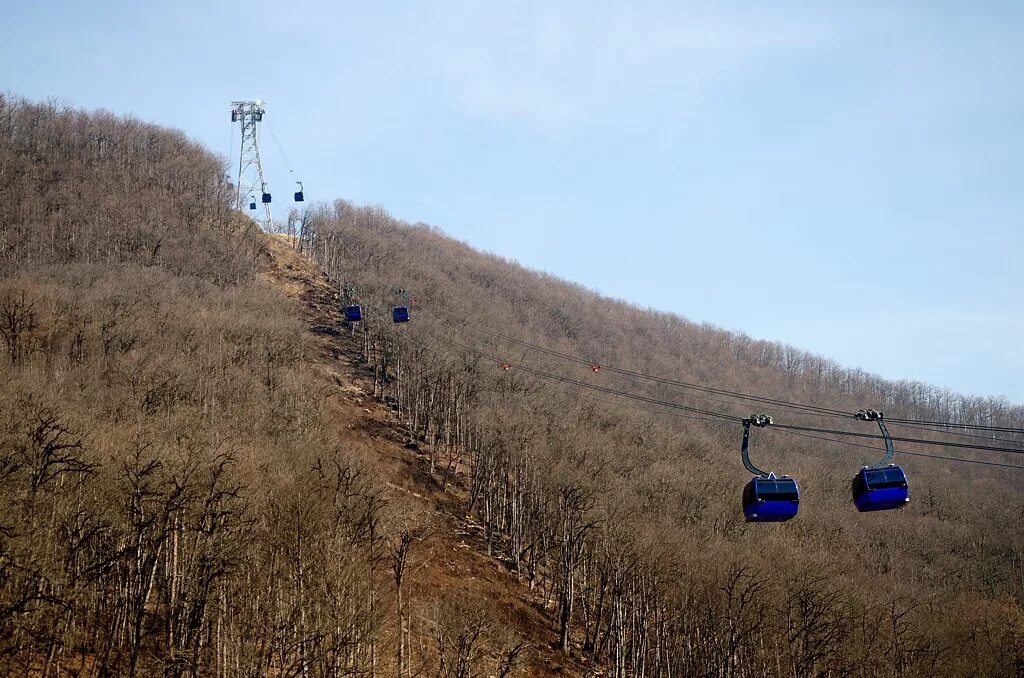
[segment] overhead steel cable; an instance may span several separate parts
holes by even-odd
[[[826,416],[849,417],[849,413],[845,411],[749,394],[697,384],[621,368],[598,361],[593,361],[521,340],[473,323],[463,323],[466,327],[470,327],[519,345],[578,364],[599,368],[600,370],[682,388],[721,395],[738,399],[797,410],[804,414]],[[422,307],[421,310],[445,325],[452,326],[448,322]],[[742,404],[726,401],[717,401],[726,404]]]
[[[893,440],[948,447],[1024,454],[1024,449],[1018,449],[994,446],[972,445],[960,443],[910,438],[894,437]],[[520,345],[525,345],[546,354],[554,355],[568,359],[578,364],[585,364],[594,365],[580,358],[511,338],[498,332],[492,331],[470,323],[466,323],[466,327],[472,327],[483,330],[490,334]],[[611,372],[636,377],[637,373],[603,365],[599,365],[601,369]],[[832,431],[832,433],[839,435],[851,435],[855,437],[871,437],[877,439],[882,439],[876,435],[838,431]],[[674,380],[663,379],[654,375],[644,375],[644,377],[656,382],[674,382]],[[851,413],[835,410],[828,416],[841,416],[848,419]],[[443,324],[451,328],[451,324],[440,318],[435,314],[425,311]],[[774,399],[757,399],[762,404],[773,402],[787,402]],[[1016,444],[1017,441],[998,439],[994,442],[1002,442]],[[738,404],[720,400],[710,399],[723,404]],[[709,391],[718,392],[722,390],[706,387]],[[815,429],[808,427],[807,430],[828,431],[827,429]],[[468,337],[465,333],[456,329],[458,333]],[[909,426],[917,426],[913,424],[905,424]]]
[[[508,364],[531,374],[548,383],[554,382],[574,385],[599,392],[685,412],[653,410],[598,398],[593,399],[613,405],[631,407],[657,415],[676,416],[720,423],[736,423],[743,418],[718,412],[691,407],[592,384],[560,375],[556,375],[521,364]],[[875,447],[850,441],[813,435],[811,431],[828,435],[849,436],[868,439],[885,440],[882,436],[862,433],[779,424],[775,423],[772,427],[784,433],[848,446],[877,450]],[[968,459],[901,450],[898,454],[952,462],[1016,469],[1024,469],[1024,465],[1018,465],[984,460]],[[1015,453],[1024,453],[1024,451],[992,447],[903,438],[896,437],[891,440],[922,444]],[[452,339],[441,337],[429,330],[424,329],[437,343],[453,346],[496,362],[503,363],[500,358]],[[428,345],[406,334],[408,340],[424,349],[429,349]],[[594,397],[580,392],[574,395]]]
[[[1018,465],[992,461],[971,459],[967,459],[902,450],[895,452],[900,455],[905,455],[956,462],[982,465],[1016,469],[1024,469],[1024,465]],[[844,446],[856,447],[880,452],[879,448],[868,445],[814,435],[794,430],[785,429],[780,432],[791,435],[795,435],[817,440],[835,443]]]
[[[431,313],[425,309],[419,309],[432,316],[435,320],[455,333],[471,341],[480,341],[494,350],[501,352],[502,348],[492,341],[479,337],[470,335],[451,324],[440,318],[435,314]],[[732,406],[738,406],[742,403],[705,396],[702,396],[702,400]],[[692,395],[682,394],[688,397],[697,397]],[[521,363],[518,367],[524,367]],[[591,363],[589,366],[594,367]],[[739,419],[742,417],[735,417]]]
[[[825,407],[800,403],[697,384],[622,368],[594,361],[512,337],[506,334],[473,323],[463,322],[461,326],[475,329],[515,344],[574,363],[629,377],[701,392],[714,394],[755,403],[789,409],[803,415],[849,418],[850,412]],[[887,422],[911,426],[932,425],[953,428],[968,428],[974,430],[989,430],[1024,435],[1024,429],[958,424],[947,422],[921,421],[902,418],[886,418]],[[998,452],[1024,453],[1024,449],[1018,449],[906,438],[898,440],[923,444]],[[417,305],[417,310],[431,316],[439,323],[453,329],[459,334],[480,341],[478,337],[471,337],[422,305]],[[739,406],[743,403],[708,399],[719,403]],[[380,282],[379,276],[364,266],[358,266],[366,271]],[[730,416],[738,420],[736,416],[713,412],[712,416]],[[1019,442],[1003,439],[994,441],[1015,444]],[[843,431],[831,431],[838,435],[851,435]],[[632,397],[636,394],[620,393],[624,397]],[[679,403],[670,403],[668,407],[678,407]],[[826,429],[814,429],[808,426],[808,430],[830,431]],[[537,371],[520,364],[520,368]],[[559,380],[568,378],[551,375]],[[869,434],[851,434],[860,437]]]
[[[743,417],[686,406],[671,402],[609,388],[598,386],[560,375],[553,375],[519,363],[517,367],[533,374],[544,375],[556,380],[599,391],[675,409],[680,409],[732,421],[741,421]],[[934,446],[1017,454],[1024,454],[1024,450],[1004,447],[900,437],[890,438],[894,441]],[[773,424],[774,428],[786,430],[822,433],[841,436],[883,440],[883,437],[875,434],[781,424]],[[467,346],[452,339],[449,343],[494,360],[500,359],[483,353],[479,349]],[[850,414],[846,412],[845,417],[849,418]],[[463,332],[456,330],[460,334],[466,336]]]
[[[573,394],[599,402],[658,415],[671,415],[691,419],[721,423],[725,421],[733,422],[739,418],[716,413],[712,416],[698,414],[674,412],[667,412],[663,410],[652,410],[642,406],[604,398],[583,392],[584,388],[588,389],[592,386],[583,382],[578,382],[580,390]],[[546,383],[557,385],[573,381],[567,378],[526,367],[520,364],[513,364],[518,368],[528,371]],[[464,345],[453,340],[447,340],[427,330],[423,330],[439,343],[454,345],[500,363],[504,362],[493,356],[484,354],[478,350]],[[628,393],[600,387],[594,388],[628,399],[635,399],[633,395]],[[408,335],[407,339],[421,348],[430,349],[427,345]],[[662,406],[677,409],[676,404],[665,402]],[[489,344],[494,349],[498,348],[493,344]]]
[[[741,421],[742,417],[719,412],[714,412],[677,403],[592,384],[571,378],[553,374],[519,363],[513,365],[540,378],[577,386],[581,389],[580,394],[586,396],[582,392],[583,388],[612,394],[629,399],[635,399],[673,409],[694,412],[705,415],[704,417],[696,417],[692,415],[679,415],[717,421],[725,420],[730,422]],[[501,350],[496,344],[487,340],[472,336],[460,330],[433,314],[429,314],[436,320],[450,329],[455,333],[472,341],[481,341],[495,350]],[[451,339],[450,342],[464,349],[480,353],[478,349],[466,346]],[[737,405],[737,403],[711,398],[704,399],[728,405]],[[484,356],[494,360],[499,360],[492,356]]]
[[[814,416],[849,417],[848,412],[776,399],[740,393],[725,389],[695,384],[665,377],[638,372],[582,358],[517,339],[472,323],[464,323],[464,327],[470,327],[519,345],[578,364],[627,377],[646,380],[665,385],[707,393],[779,407],[792,409],[802,414]],[[423,307],[418,309],[446,326],[453,327],[450,323]],[[745,403],[710,399],[718,403],[739,406]]]
[[[979,445],[953,442],[891,436],[891,440],[895,442],[904,442],[935,446],[1016,454],[1024,454],[1024,450],[1004,447]],[[787,430],[813,432],[852,437],[875,439],[885,439],[881,435],[827,429],[781,424],[773,424],[773,428]]]
[[[955,423],[953,422],[943,422],[919,420],[900,418],[887,418],[888,422],[901,424],[926,426],[969,430],[999,432],[1024,435],[1024,429],[1020,428],[997,426]]]
[[[445,339],[439,337],[429,330],[422,330],[445,344],[450,344],[499,363],[506,364],[539,377],[545,377],[562,383],[578,386],[602,393],[616,395],[643,402],[704,415],[715,418],[737,422],[741,421],[741,417],[684,405],[667,401],[596,385],[568,377],[550,373],[519,363],[509,363],[496,356],[491,355],[482,351],[478,348],[469,346],[450,338]]]
[[[580,390],[571,394],[591,400],[619,407],[627,408],[655,415],[664,415],[718,423],[734,423],[733,418],[724,419],[720,416],[713,417],[709,416],[675,411],[654,410],[642,405],[603,398],[583,391],[585,387],[581,387]],[[534,373],[538,378],[548,384],[559,386],[563,382],[546,373],[542,374]],[[625,397],[631,400],[631,396],[622,395],[618,397]]]
[[[665,384],[737,398],[759,403],[797,410],[804,414],[848,418],[851,413],[834,409],[760,396],[700,385],[630,370],[600,363],[521,340],[473,323],[465,323],[465,327],[470,327],[513,343],[531,348],[543,353],[582,365],[598,366],[602,370],[618,374]],[[903,418],[887,418],[886,422],[921,428],[928,426],[990,431],[1024,435],[1024,429],[992,426],[961,424],[949,422],[921,421]],[[983,438],[1001,442],[1024,445],[1024,442],[999,438]],[[444,324],[449,324],[428,310],[421,309]],[[948,431],[936,431],[937,433],[946,432],[952,435],[972,435]]]
[[[551,379],[601,392],[676,409],[693,412],[730,421],[741,421],[742,417],[693,407],[587,383],[573,378],[552,374],[521,364],[515,364],[516,367],[533,374],[545,376]],[[914,438],[897,437],[890,437],[895,442],[903,442],[934,446],[1017,454],[1024,454],[1024,450],[1002,447],[970,444]],[[868,439],[884,440],[883,436],[859,432],[782,424],[774,423],[773,428],[784,430],[809,432]],[[501,362],[500,358],[485,353],[474,347],[468,346],[453,339],[448,339],[443,341],[495,361]],[[436,338],[430,331],[424,330]]]
[[[546,378],[562,383],[567,383],[598,391],[662,406],[707,415],[699,418],[718,423],[742,421],[742,418],[721,413],[683,406],[678,404],[598,386],[570,378],[552,374],[520,364],[512,365],[533,374],[542,379]],[[780,429],[783,433],[801,436],[848,446],[877,450],[875,447],[845,440],[812,435],[809,431],[826,434],[883,440],[882,436],[871,434],[785,425],[773,424],[771,428]],[[902,450],[898,454],[955,462],[1007,468],[1024,469],[1024,465],[1018,465],[982,460],[967,459]],[[499,358],[452,339],[440,337],[428,330],[423,330],[440,343],[449,344],[491,360],[501,362]],[[1015,451],[996,448],[980,447],[953,443],[951,446],[969,449],[983,449],[987,451]],[[913,439],[891,438],[895,441],[922,443],[943,446],[948,445],[940,441],[921,441]],[[692,415],[645,409],[648,413],[696,418]],[[422,343],[416,342],[421,346],[426,347]]]
[[[423,330],[438,341],[456,346],[501,364],[505,364],[541,378],[640,401],[647,404],[707,416],[718,420],[736,422],[743,419],[734,415],[681,405],[675,402],[589,383],[569,377],[553,374],[519,363],[515,364],[507,363],[500,357],[483,351],[476,347],[467,345],[454,339],[444,339],[427,330]],[[1024,454],[1023,450],[965,443],[894,436],[891,440],[918,443],[927,446],[1016,454]],[[773,427],[781,430],[811,432],[871,439],[884,439],[882,435],[787,424],[773,424]],[[479,340],[438,319],[434,318],[458,334],[472,340]],[[494,348],[498,348],[494,344],[484,341]]]
[[[279,141],[274,130],[271,122],[268,117],[266,122],[268,130],[269,130],[277,148],[281,155],[289,171],[294,178],[295,175],[294,170],[286,154],[282,145]]]
[[[625,407],[653,414],[669,415],[698,420],[720,423],[727,421],[731,423],[741,418],[710,412],[699,414],[682,413],[648,409],[641,406],[602,398],[582,392],[584,388],[591,388],[591,385],[581,382],[576,382],[580,387],[580,391],[573,394],[596,401],[620,407]],[[530,372],[546,383],[552,384],[567,383],[572,383],[573,380],[530,368],[516,363],[516,367]],[[494,356],[488,355],[478,350],[439,336],[428,330],[423,330],[437,342],[456,346],[491,360],[502,362]],[[633,394],[595,386],[594,389],[629,399],[637,399]],[[421,348],[430,349],[428,345],[407,334],[406,339]],[[657,401],[663,406],[673,409],[681,409],[685,407],[680,405],[667,402]],[[382,318],[379,314],[368,312],[367,317]]]
[[[937,429],[929,426],[889,421],[887,418],[887,423],[899,427],[911,428],[926,431],[932,433],[975,439],[986,440],[995,443],[997,442],[1004,443],[1016,444],[1024,446],[1024,440],[1017,440],[986,435],[967,433]]]
[[[230,172],[233,164],[234,138],[234,131],[235,127],[232,123],[230,134],[229,149],[227,169],[228,174]],[[235,208],[239,207],[237,204]]]

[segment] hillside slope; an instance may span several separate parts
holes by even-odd
[[[498,554],[531,579],[553,582],[558,598],[555,622],[565,652],[581,652],[614,671],[673,670],[688,674],[717,670],[743,674],[849,672],[858,675],[960,675],[980,665],[996,676],[1019,665],[1022,586],[1022,472],[1000,466],[956,463],[957,457],[1017,465],[1019,454],[968,452],[900,442],[898,460],[911,475],[913,502],[898,514],[858,514],[849,503],[850,479],[858,468],[881,457],[879,446],[769,430],[755,432],[755,458],[761,466],[794,475],[802,484],[800,517],[785,526],[743,525],[738,507],[740,490],[749,476],[739,462],[739,424],[709,420],[685,406],[742,417],[757,408],[788,424],[873,433],[851,417],[859,408],[874,407],[895,416],[1021,428],[1024,410],[999,399],[969,398],[918,383],[889,382],[787,346],[750,340],[666,314],[639,309],[490,255],[481,254],[427,226],[400,223],[378,208],[361,208],[339,201],[308,214],[303,245],[340,288],[353,287],[364,308],[364,358],[375,367],[375,393],[395,403],[414,435],[443,450],[439,461],[467,462],[471,475],[471,511],[485,524]],[[591,362],[719,388],[717,395],[588,367]],[[408,326],[392,326],[387,315],[398,287],[411,289],[415,318]],[[843,417],[726,396],[737,390],[837,410]],[[957,443],[967,439],[933,429],[890,424],[896,435]],[[1020,438],[1007,433],[1002,445],[1020,449]],[[644,397],[640,402],[621,397],[624,391]]]
[[[451,500],[424,483],[414,453],[404,448],[385,408],[362,394],[360,372],[343,357],[360,346],[356,337],[338,334],[337,309],[323,303],[324,287],[295,255],[225,207],[230,193],[220,161],[180,134],[129,120],[0,98],[0,348],[0,668],[3,675],[393,675],[399,670],[517,674],[572,665],[547,649],[550,633],[517,580],[471,549],[475,531],[441,510]]]
[[[912,504],[896,514],[861,515],[849,506],[849,477],[880,452],[768,430],[755,432],[756,461],[799,477],[803,493],[799,518],[784,525],[744,525],[737,500],[748,475],[738,461],[739,427],[650,401],[749,415],[754,403],[574,365],[537,347],[677,379],[850,411],[869,406],[908,416],[1021,427],[1023,411],[999,400],[966,398],[921,384],[889,383],[785,346],[751,341],[669,315],[638,309],[471,249],[427,227],[401,224],[380,210],[339,203],[310,210],[300,242],[260,234],[249,219],[228,209],[231,192],[219,160],[180,134],[134,121],[0,98],[0,380],[0,670],[15,675],[587,675],[851,676],[1017,675],[1024,669],[1024,512],[1021,471],[923,457],[900,457],[912,478]],[[397,286],[412,290],[413,322],[395,326],[388,317]],[[365,321],[343,324],[336,290],[354,285]],[[821,424],[814,415],[783,407],[768,413],[791,423]],[[936,454],[928,445],[905,445],[900,451]],[[938,432],[916,430],[918,437],[956,439]],[[1016,454],[983,457],[1015,464]]]
[[[362,337],[350,327],[346,332],[335,289],[310,259],[295,251],[295,243],[283,235],[268,238],[268,263],[263,276],[303,306],[302,318],[317,338],[310,366],[325,386],[327,413],[340,441],[350,448],[365,449],[374,473],[385,486],[385,500],[401,504],[406,514],[404,525],[418,536],[410,553],[408,592],[415,619],[428,622],[427,629],[411,629],[413,637],[432,631],[429,622],[454,609],[461,614],[478,615],[485,623],[481,629],[485,636],[503,635],[491,627],[500,627],[514,639],[506,648],[519,650],[517,665],[527,669],[530,675],[586,675],[594,670],[552,649],[558,637],[543,613],[550,603],[539,591],[533,591],[504,563],[487,554],[482,525],[465,512],[467,493],[465,467],[459,466],[444,489],[439,486],[436,470],[431,473],[431,449],[415,444],[392,406],[372,396],[374,375],[363,359]]]

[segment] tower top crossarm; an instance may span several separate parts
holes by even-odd
[[[254,112],[265,113],[265,103],[261,100],[251,100],[249,101],[232,101],[231,105],[234,110],[247,113]]]

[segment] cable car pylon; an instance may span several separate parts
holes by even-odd
[[[258,125],[262,120],[266,110],[264,104],[261,100],[231,102],[231,121],[241,126],[241,144],[237,185],[236,209],[242,210],[244,196],[260,194],[263,211],[262,218],[256,219],[268,233],[272,228],[271,196],[263,169],[258,138]],[[256,200],[252,198],[249,206],[251,210],[255,211]]]

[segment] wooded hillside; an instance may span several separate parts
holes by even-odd
[[[903,417],[1024,427],[1024,410],[1001,400],[963,397],[921,384],[888,382],[784,345],[756,341],[613,300],[460,244],[429,227],[399,223],[380,210],[338,202],[308,211],[301,242],[262,234],[248,218],[229,209],[232,193],[221,160],[181,134],[129,119],[0,97],[0,629],[0,670],[11,675],[506,676],[518,673],[635,676],[850,676],[1020,675],[1024,670],[1024,473],[921,456],[897,457],[910,474],[912,503],[900,512],[858,514],[850,504],[850,478],[881,451],[758,429],[753,447],[757,463],[799,478],[802,494],[800,516],[781,526],[742,522],[739,427],[649,402],[658,401],[746,416],[765,407],[574,364],[522,343],[666,378],[850,411],[872,406]],[[352,284],[365,312],[362,324],[343,325],[335,292]],[[399,286],[411,292],[413,322],[394,326],[389,314]],[[1018,463],[1019,455],[939,450],[939,455]],[[789,423],[821,424],[813,415],[783,407],[767,413]],[[956,441],[946,433],[893,426],[894,433]],[[929,446],[905,444],[900,451],[936,455]],[[648,397],[637,402],[587,385]],[[829,425],[864,431],[854,420]]]
[[[303,246],[340,287],[353,284],[364,307],[365,357],[375,368],[378,395],[392,400],[414,436],[431,444],[443,484],[451,468],[467,468],[470,486],[466,508],[486,525],[488,547],[533,586],[545,586],[564,651],[582,653],[615,675],[913,675],[1012,674],[1022,669],[1022,471],[936,459],[933,455],[1019,464],[1019,454],[980,454],[901,442],[897,459],[910,472],[913,502],[899,513],[858,514],[850,503],[850,481],[857,469],[882,457],[882,444],[842,443],[769,429],[755,432],[755,455],[761,466],[797,477],[802,489],[800,516],[782,527],[743,524],[739,493],[749,476],[739,459],[740,426],[649,403],[656,401],[744,416],[763,411],[791,424],[823,425],[817,414],[783,406],[776,408],[600,370],[601,365],[848,412],[848,420],[828,424],[863,433],[852,413],[874,407],[900,417],[1015,427],[1024,426],[1024,409],[1000,399],[967,397],[916,382],[891,382],[783,344],[754,340],[663,313],[634,307],[455,242],[430,226],[398,223],[379,208],[362,208],[340,201],[308,215]],[[394,327],[386,317],[397,286],[412,290],[414,321],[407,327]],[[927,428],[891,425],[895,435],[950,442],[970,440]],[[649,399],[639,402],[608,393],[626,391]],[[585,358],[580,365],[552,353]],[[1018,435],[1001,444],[1020,448]]]
[[[394,674],[396,667],[447,665],[505,675],[517,669],[524,646],[473,598],[452,599],[447,607],[420,599],[397,606],[416,546],[430,526],[414,498],[393,503],[379,459],[369,456],[358,430],[339,435],[346,399],[324,364],[339,357],[311,332],[296,291],[271,274],[273,242],[248,219],[227,209],[231,194],[221,161],[182,134],[103,113],[91,114],[2,97],[0,112],[0,462],[0,675],[320,676]],[[416,608],[418,644],[396,628]],[[472,633],[471,656],[461,657],[457,639]]]

